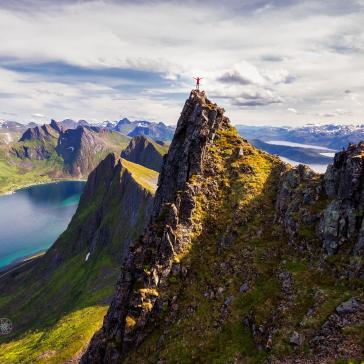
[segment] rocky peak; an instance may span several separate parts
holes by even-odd
[[[228,126],[229,122],[227,118],[223,116],[224,110],[209,101],[203,92],[192,91],[190,97],[185,104],[180,117],[178,121],[174,136],[167,155],[165,155],[163,164],[159,180],[159,186],[155,200],[155,209],[156,215],[160,210],[162,205],[174,200],[176,196],[176,192],[186,188],[186,182],[195,174],[203,173],[203,163],[208,145],[214,140],[216,130]]]
[[[59,133],[61,133],[63,130],[62,124],[53,119],[51,119],[51,121],[50,126]]]
[[[58,138],[59,132],[54,126],[48,124],[44,124],[44,125],[31,128],[28,128],[23,134],[19,141],[21,142],[26,141],[42,141],[53,140]]]
[[[137,236],[136,232],[141,233],[149,218],[153,204],[153,191],[145,188],[133,175],[132,167],[124,166],[121,158],[117,157],[114,153],[110,153],[90,174],[80,199],[79,205],[75,218],[83,211],[87,211],[90,201],[94,202],[94,209],[82,224],[77,225],[77,239],[66,248],[56,243],[47,251],[46,258],[52,263],[49,265],[57,265],[86,248],[92,256],[94,252],[104,246],[120,240],[118,255],[120,264],[124,257],[132,240]],[[105,223],[112,213],[117,213],[119,218],[110,223]]]
[[[167,150],[167,148],[164,148],[155,142],[142,135],[132,138],[127,148],[121,153],[121,157],[126,159],[132,162],[140,164],[148,168],[158,171],[160,171],[162,165],[163,157]]]
[[[131,122],[128,118],[124,118],[120,120],[117,124],[118,125],[126,125],[131,124]]]
[[[95,335],[81,361],[83,363],[113,363],[120,362],[128,352],[137,346],[148,333],[148,324],[152,323],[161,312],[161,303],[158,299],[158,289],[166,284],[167,279],[172,267],[173,259],[191,243],[192,215],[195,205],[195,199],[200,191],[197,185],[192,186],[191,179],[206,172],[204,168],[208,157],[207,149],[214,140],[215,134],[218,130],[229,128],[229,120],[223,116],[224,110],[211,103],[203,92],[192,91],[189,98],[186,102],[178,122],[176,131],[168,153],[164,158],[163,166],[161,171],[150,223],[144,235],[135,242],[123,267],[113,300],[104,321],[102,329]]]
[[[329,166],[325,175],[325,189],[329,198],[353,199],[358,203],[363,202],[364,196],[363,190],[364,166],[364,141],[356,145],[350,144],[346,150],[336,153],[333,164]]]
[[[105,144],[102,139],[97,137],[98,130],[84,126],[79,126],[75,129],[68,129],[62,132],[61,132],[56,149],[57,153],[64,159],[65,164],[72,175],[83,175],[92,169],[93,162],[91,156],[103,150]]]

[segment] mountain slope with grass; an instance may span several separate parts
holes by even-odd
[[[62,123],[58,123],[52,120],[51,124],[29,128],[25,131],[19,140],[0,144],[0,193],[12,191],[20,187],[32,184],[61,179],[87,178],[88,175],[109,152],[119,153],[128,145],[130,138],[119,133],[104,129],[80,125],[75,129],[66,128]]]
[[[142,232],[149,219],[158,176],[156,172],[109,154],[89,176],[77,210],[67,229],[44,255],[0,277],[0,316],[10,318],[13,323],[13,332],[9,335],[0,337],[0,363],[61,363],[72,360],[75,362],[86,346],[92,335],[100,326],[113,292],[114,286],[119,275],[120,267],[130,245]]]
[[[293,168],[268,153],[260,151],[238,135],[221,108],[209,101],[203,92],[193,90],[182,111],[173,140],[163,164],[149,224],[144,234],[132,244],[101,329],[95,334],[80,363],[261,363],[328,363],[353,360],[360,361],[363,357],[364,300],[363,293],[363,259],[361,198],[364,175],[362,145],[338,154],[332,167],[324,177],[303,166]]]

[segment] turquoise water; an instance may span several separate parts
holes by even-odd
[[[85,183],[78,181],[63,181],[65,182],[52,183],[33,186],[16,191],[16,193],[9,195],[0,196],[0,268],[20,259],[38,252],[43,251],[50,247],[57,238],[66,228],[76,210]]]

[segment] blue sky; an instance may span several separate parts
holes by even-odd
[[[326,123],[331,122],[363,122],[364,70],[364,0],[333,0],[311,1],[307,0],[193,1],[60,1],[36,0],[11,2],[0,0],[0,119],[43,122],[51,118],[62,119],[66,118],[85,119],[92,121],[115,120],[124,117],[162,121],[172,124],[176,122],[184,101],[193,85],[192,76],[199,75],[203,77],[203,87],[211,99],[223,106],[233,123],[285,125],[300,125],[310,122]]]

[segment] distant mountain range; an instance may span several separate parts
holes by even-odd
[[[112,123],[108,122],[103,124],[90,124],[84,120],[75,121],[70,119],[59,121],[51,120],[50,124],[27,124],[28,128],[24,125],[16,122],[2,122],[0,130],[0,192],[8,192],[26,185],[58,179],[71,178],[86,178],[90,173],[107,154],[113,153],[125,159],[145,166],[158,172],[162,164],[163,155],[167,153],[169,145],[164,139],[169,139],[174,129],[161,123],[144,122],[132,122],[127,119]],[[157,142],[144,134],[152,135]]]
[[[304,164],[320,164],[327,165],[332,162],[333,158],[334,152],[330,153],[324,151],[326,150],[310,148],[305,148],[294,146],[281,145],[273,144],[266,143],[258,139],[254,139],[250,141],[254,146],[265,151],[269,153],[278,155],[297,162]]]
[[[51,123],[56,123],[65,130],[68,129],[75,129],[79,126],[98,127],[103,129],[107,129],[112,131],[116,131],[125,135],[132,137],[140,135],[144,135],[155,140],[170,141],[173,137],[175,126],[169,126],[161,122],[154,122],[143,120],[138,120],[132,121],[126,118],[124,118],[118,121],[106,121],[98,123],[90,123],[85,120],[80,120],[76,121],[71,119],[67,119],[60,121],[51,120]],[[17,132],[26,130],[28,128],[33,128],[40,125],[33,122],[24,124],[13,121],[0,120],[0,132]]]
[[[117,131],[128,136],[133,137],[140,135],[143,135],[151,138],[155,140],[170,141],[173,137],[175,127],[166,125],[162,122],[157,123],[143,120],[139,121],[131,121],[126,118],[121,119],[121,120],[113,122],[107,121],[99,125],[114,131]]]
[[[319,146],[323,146],[337,150],[345,147],[350,143],[357,143],[364,139],[364,124],[354,125],[345,125],[329,124],[325,125],[311,124],[296,128],[289,127],[256,126],[239,124],[235,126],[240,135],[250,140],[257,139],[265,142],[275,140],[283,140],[292,142],[313,144]],[[175,126],[167,125],[162,122],[154,122],[143,120],[138,120],[132,121],[126,117],[117,121],[107,121],[96,123],[91,123],[85,120],[78,120],[66,119],[61,121],[55,122],[64,129],[75,129],[79,126],[99,127],[119,132],[127,136],[134,137],[134,136],[143,135],[155,140],[170,141],[173,137]],[[21,123],[14,121],[10,121],[0,120],[0,133],[7,132],[24,131],[28,128],[32,128],[40,125],[33,122],[27,123]]]
[[[308,124],[299,128],[263,126],[236,125],[239,134],[251,141],[254,145],[263,150],[281,156],[294,162],[312,165],[319,165],[320,172],[326,169],[326,165],[332,162],[332,153],[326,153],[318,147],[330,148],[333,152],[344,148],[350,143],[357,143],[364,139],[364,125],[342,125],[330,124],[324,125]],[[138,120],[132,121],[126,117],[117,121],[106,121],[98,123],[90,123],[84,120],[65,119],[61,121],[51,120],[51,124],[38,125],[33,122],[25,124],[13,121],[0,120],[0,145],[4,144],[8,145],[17,140],[24,142],[37,138],[49,142],[58,138],[58,134],[63,133],[66,139],[70,138],[75,142],[76,135],[81,130],[89,135],[102,135],[101,139],[111,132],[126,137],[132,137],[144,136],[155,142],[169,142],[173,137],[175,126],[169,126],[161,122],[153,122],[145,120]],[[17,153],[34,159],[45,158],[40,154],[51,154],[47,149],[38,145],[32,149],[28,146],[21,152],[18,147]],[[78,171],[80,176],[90,171],[90,167],[80,167],[88,164],[93,168],[95,163],[81,162],[81,159],[85,159],[85,155],[81,153],[78,159],[78,167],[68,169],[74,174]],[[66,151],[64,145],[57,147],[57,151],[67,158],[74,146],[69,144]],[[142,157],[153,161],[155,169],[162,161],[156,162],[154,157],[147,155]],[[299,145],[281,145],[281,141],[303,144],[310,144],[311,147]],[[144,144],[145,140],[139,140],[135,147]],[[98,140],[96,144],[106,144]],[[105,151],[109,148],[100,147]],[[131,158],[136,158],[133,152]]]
[[[324,125],[308,124],[305,126],[296,128],[286,127],[257,126],[243,125],[236,125],[239,134],[250,140],[259,139],[263,141],[282,140],[300,143],[313,144],[319,146],[323,146],[338,150],[346,147],[350,143],[357,143],[364,139],[364,125],[344,125],[330,124]]]

